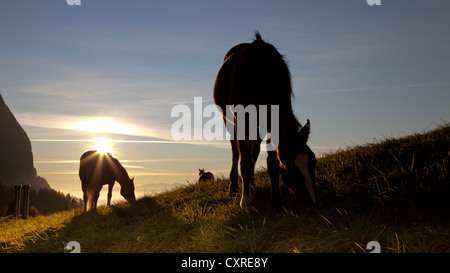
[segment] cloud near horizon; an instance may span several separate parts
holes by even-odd
[[[330,93],[349,92],[366,91],[370,90],[389,89],[397,89],[412,88],[419,87],[436,86],[449,85],[450,83],[450,82],[431,82],[429,83],[419,83],[403,84],[399,85],[381,86],[375,86],[359,87],[349,88],[333,89],[314,91],[316,93]]]

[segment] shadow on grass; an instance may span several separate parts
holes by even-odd
[[[80,243],[82,253],[103,253],[120,252],[132,253],[211,252],[365,252],[366,243],[373,240],[379,241],[383,252],[449,252],[450,238],[448,231],[450,227],[448,195],[439,194],[422,196],[394,195],[382,201],[365,194],[356,193],[343,196],[337,196],[331,192],[319,191],[320,205],[314,209],[299,201],[283,186],[281,187],[284,209],[283,215],[275,215],[270,208],[270,190],[269,181],[262,176],[254,186],[253,199],[254,210],[248,214],[241,211],[239,207],[240,195],[231,198],[227,194],[228,180],[224,179],[211,184],[194,184],[151,197],[147,196],[132,203],[119,203],[109,207],[99,207],[97,211],[86,212],[74,211],[74,216],[62,229],[49,229],[25,243],[24,252],[65,252],[64,247],[69,241],[76,241]]]
[[[235,213],[222,224],[227,228],[226,234],[230,240],[234,240],[234,244],[230,244],[228,250],[232,252],[368,252],[366,245],[371,241],[378,241],[381,245],[382,252],[450,252],[450,217],[450,197],[448,191],[403,193],[394,193],[380,200],[378,196],[357,192],[343,196],[339,196],[320,188],[318,194],[321,202],[315,207],[308,206],[306,202],[299,202],[285,187],[281,187],[284,210],[284,215],[275,215],[270,208],[270,187],[266,185],[267,181],[255,187],[253,194],[253,202],[254,210],[251,214]]]
[[[174,217],[171,212],[167,211],[155,202],[154,198],[150,197],[144,197],[132,203],[123,202],[109,207],[102,206],[97,209],[84,213],[80,210],[74,212],[75,215],[69,223],[63,228],[58,230],[54,230],[46,236],[37,236],[41,238],[34,241],[28,241],[23,252],[65,252],[64,247],[69,241],[75,241],[80,243],[82,253],[140,252],[177,252],[177,241],[183,239],[183,231],[190,230],[190,225]]]

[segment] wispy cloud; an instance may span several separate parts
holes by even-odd
[[[180,176],[182,177],[191,176],[194,174],[191,172],[177,172],[173,171],[175,172],[135,172],[134,171],[133,176]]]
[[[331,89],[315,91],[315,93],[329,93],[350,92],[367,91],[371,90],[390,89],[410,88],[419,87],[435,86],[448,85],[450,84],[450,82],[434,82],[430,83],[419,83],[405,84],[399,85],[379,86],[375,86],[357,87],[351,88]]]
[[[34,164],[78,164],[79,162],[79,160],[36,160],[35,159]]]
[[[42,171],[44,172],[39,172],[38,175],[78,175],[78,171]]]
[[[116,116],[91,116],[71,115],[31,112],[15,113],[18,122],[23,126],[33,126],[27,132],[34,141],[93,141],[88,138],[83,139],[83,136],[93,136],[96,132],[94,127],[91,133],[76,125],[102,120],[109,120],[130,129],[131,130],[115,131],[115,133],[120,133],[124,135],[135,136],[139,136],[151,138],[167,139],[170,135],[170,125],[161,124],[161,122],[150,119],[141,119]],[[100,130],[96,133],[108,133],[110,131]],[[48,136],[53,136],[53,138],[48,138]],[[50,130],[53,134],[49,134]],[[38,131],[44,131],[41,133]],[[117,142],[120,140],[114,140]]]

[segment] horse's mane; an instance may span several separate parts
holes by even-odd
[[[288,78],[289,84],[289,90],[290,94],[288,95],[294,99],[295,99],[294,94],[292,91],[291,75],[288,64],[287,63],[288,61],[286,57],[282,54],[280,54],[276,47],[269,43],[263,40],[258,30],[256,30],[255,33],[255,38],[252,44],[259,46],[264,46],[264,52],[266,53],[270,52],[271,54],[272,55],[267,55],[270,59],[271,57],[271,62],[275,63],[280,69],[281,70],[276,70],[281,72],[281,74],[285,74]]]
[[[129,178],[128,174],[126,170],[120,162],[115,156],[110,153],[107,153],[107,154],[114,164],[114,166],[116,166],[122,174],[123,175],[128,179],[130,179]]]
[[[258,30],[256,30],[255,33],[255,39],[256,37],[255,41],[264,42],[264,41],[261,36]]]

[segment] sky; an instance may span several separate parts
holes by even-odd
[[[252,41],[256,30],[285,57],[290,69],[294,95],[293,106],[295,114],[301,123],[311,120],[311,134],[308,143],[317,155],[390,137],[398,137],[435,128],[440,122],[450,120],[450,2],[445,0],[381,0],[381,5],[368,5],[366,0],[226,1],[190,1],[82,0],[79,6],[69,6],[66,0],[1,0],[0,8],[0,93],[31,139],[35,165],[38,174],[46,179],[52,188],[81,197],[81,186],[78,176],[79,158],[83,152],[93,148],[100,138],[109,139],[108,145],[135,180],[137,196],[197,181],[199,168],[227,177],[231,164],[231,153],[228,141],[174,141],[170,129],[177,119],[170,114],[175,105],[186,105],[193,109],[194,97],[202,97],[203,107],[213,104],[213,89],[215,78],[227,51],[236,44]],[[112,198],[120,201],[118,184]],[[261,154],[257,166],[264,166],[265,155]],[[105,188],[100,199],[105,200]]]

